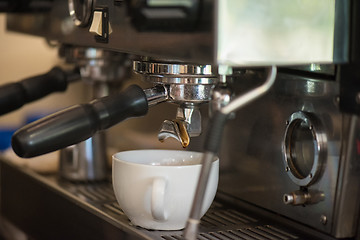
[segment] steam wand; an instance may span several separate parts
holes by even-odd
[[[197,238],[198,226],[200,222],[200,218],[202,206],[212,162],[220,147],[222,132],[229,114],[248,104],[261,96],[269,90],[275,81],[277,69],[274,65],[269,70],[267,78],[264,84],[236,98],[227,105],[218,110],[211,119],[209,129],[204,148],[204,155],[202,161],[202,166],[198,183],[191,211],[184,232],[185,239],[190,240],[194,240]],[[225,74],[220,73],[223,77]]]

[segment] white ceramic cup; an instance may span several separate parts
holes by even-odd
[[[133,224],[147,229],[166,230],[176,230],[183,229],[189,216],[200,172],[201,166],[202,153],[186,151],[164,150],[135,150],[131,151],[120,152],[113,155],[113,166],[112,171],[114,192],[120,206],[124,212]],[[212,203],[216,193],[218,183],[219,169],[219,159],[213,161],[210,175],[201,213],[203,216],[209,208]]]

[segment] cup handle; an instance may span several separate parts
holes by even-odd
[[[153,181],[152,187],[151,206],[151,211],[153,218],[160,221],[164,221],[168,219],[165,213],[165,200],[166,180],[163,178],[155,178]]]

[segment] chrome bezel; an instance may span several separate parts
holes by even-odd
[[[301,111],[292,114],[287,122],[287,126],[284,137],[283,146],[284,162],[285,166],[285,170],[292,181],[296,184],[300,186],[308,186],[314,183],[318,178],[327,156],[327,139],[326,134],[319,119],[318,120],[314,114]],[[292,156],[292,141],[293,133],[297,126],[302,123],[305,123],[308,127],[313,137],[314,141],[314,150],[315,148],[313,163],[311,170],[307,176],[303,176],[299,172],[294,163]]]
[[[73,20],[75,25],[79,27],[84,27],[88,25],[90,21],[90,18],[92,14],[93,4],[93,0],[85,0],[83,5],[82,7],[83,15],[84,15],[83,19],[79,19],[76,13],[74,0],[68,0],[69,14],[70,16]]]

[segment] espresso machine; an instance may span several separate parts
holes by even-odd
[[[174,117],[165,116],[156,135],[159,141],[175,138],[183,148],[205,152],[203,164],[192,209],[186,228],[182,231],[152,231],[132,226],[117,203],[109,182],[68,182],[53,176],[43,176],[10,164],[5,160],[1,162],[1,214],[35,239],[63,238],[110,239],[116,238],[135,239],[359,239],[359,197],[360,177],[357,159],[359,154],[359,73],[359,38],[360,4],[354,0],[309,0],[295,1],[273,0],[172,0],[111,1],[107,0],[67,1],[32,1],[45,2],[47,7],[32,9],[30,4],[19,12],[7,14],[7,30],[40,36],[67,46],[98,49],[119,54],[129,54],[134,72],[151,86],[145,89],[135,85],[105,97],[96,94],[92,102],[77,105],[39,120],[18,130],[13,137],[12,147],[20,157],[33,157],[81,143],[128,118],[145,116],[148,112],[158,110],[153,106],[171,103],[178,107]],[[220,159],[220,178],[217,195],[212,207],[201,220],[199,215],[209,170],[209,163],[216,154]],[[33,219],[47,227],[41,229],[28,218]],[[116,70],[124,64],[111,60]],[[71,225],[70,219],[77,223],[77,230]],[[38,196],[48,196],[48,202]]]

